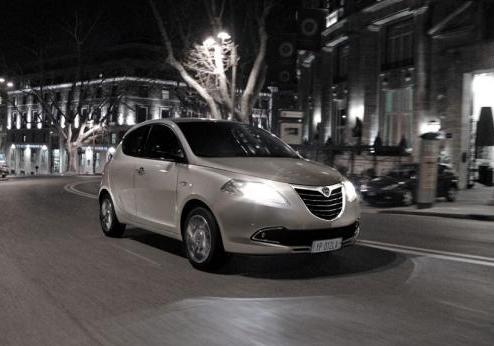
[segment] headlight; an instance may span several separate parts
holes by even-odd
[[[257,182],[253,182],[238,180],[233,179],[229,181],[221,187],[222,191],[233,195],[241,197],[246,199],[260,204],[264,204],[280,206],[285,206],[289,204],[284,197],[277,191],[273,188],[266,184]]]
[[[368,191],[368,187],[367,184],[362,184],[360,187],[360,191],[362,192],[366,192]]]
[[[345,193],[349,202],[351,202],[355,201],[358,197],[356,190],[354,186],[350,181],[346,180],[342,182],[344,187]]]

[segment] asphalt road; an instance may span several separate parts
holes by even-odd
[[[192,269],[183,254],[179,243],[159,235],[136,229],[129,229],[123,239],[106,239],[99,230],[97,200],[90,198],[96,186],[94,179],[72,177],[19,179],[0,182],[1,217],[0,264],[0,345],[489,345],[494,344],[494,223],[426,217],[373,214],[362,214],[362,244],[338,252],[316,256],[260,257],[234,256],[217,274],[205,273]],[[73,190],[83,191],[81,195],[74,194]],[[83,181],[77,185],[63,186]]]

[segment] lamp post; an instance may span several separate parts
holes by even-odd
[[[0,122],[1,126],[0,131],[1,131],[0,136],[0,150],[6,154],[5,142],[6,138],[6,131],[5,124],[8,123],[7,117],[8,115],[8,109],[7,105],[8,101],[7,89],[13,88],[15,84],[11,81],[7,81],[4,77],[0,77]],[[14,162],[16,160],[15,151],[14,152]]]

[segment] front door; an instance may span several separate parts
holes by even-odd
[[[135,186],[137,209],[138,216],[141,222],[156,230],[175,231],[177,222],[176,217],[176,202],[178,171],[181,163],[176,162],[179,156],[177,154],[182,152],[180,143],[172,129],[166,125],[160,124],[155,124],[152,128],[148,140],[146,150],[146,159],[142,159],[136,171],[135,182]]]

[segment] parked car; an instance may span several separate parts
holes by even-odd
[[[412,205],[416,200],[417,180],[417,176],[419,168],[418,164],[408,164],[402,165],[398,168],[391,171],[385,176],[378,177],[361,186],[360,191],[364,200],[371,204],[406,205]],[[438,164],[437,197],[443,197],[450,201],[455,201],[458,190],[458,177],[450,166],[443,164]]]
[[[163,234],[183,241],[187,256],[193,266],[200,269],[210,269],[221,262],[224,253],[263,254],[316,253],[335,250],[353,244],[359,233],[359,201],[354,186],[336,170],[330,167],[303,159],[293,149],[269,132],[241,123],[200,119],[150,120],[133,127],[123,138],[112,158],[105,167],[99,192],[101,228],[106,236],[121,237],[127,224]]]
[[[4,178],[9,174],[9,168],[6,161],[5,156],[3,153],[0,153],[0,175],[3,179]]]

